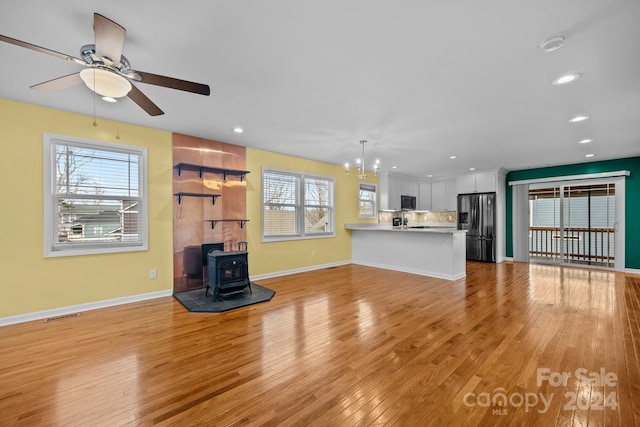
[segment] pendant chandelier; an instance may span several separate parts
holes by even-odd
[[[368,142],[365,140],[361,140],[360,143],[362,147],[362,157],[356,159],[356,164],[357,166],[355,174],[350,172],[349,163],[345,163],[345,172],[347,175],[356,176],[360,179],[365,180],[368,176],[365,170],[365,144]],[[372,167],[373,175],[376,176],[378,171],[380,167],[380,160],[377,158]]]

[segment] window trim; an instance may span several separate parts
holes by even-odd
[[[86,139],[54,134],[44,133],[43,138],[43,171],[44,225],[44,257],[58,257],[113,253],[135,252],[148,250],[148,217],[148,157],[147,148]],[[66,247],[56,244],[55,234],[58,229],[57,210],[55,206],[56,193],[54,189],[55,178],[51,175],[56,171],[54,165],[56,157],[53,152],[55,144],[66,144],[106,151],[138,155],[140,159],[138,170],[139,190],[139,207],[138,224],[139,230],[143,235],[141,242],[114,242],[88,246]]]
[[[335,206],[336,200],[336,182],[335,177],[268,167],[263,166],[261,176],[261,241],[266,243],[270,242],[287,241],[292,241],[323,238],[331,238],[336,236],[336,210]],[[264,211],[265,207],[264,196],[265,195],[264,180],[265,173],[269,172],[279,174],[295,176],[297,185],[297,197],[298,203],[296,207],[297,214],[295,220],[299,232],[295,235],[265,236],[265,224]],[[331,183],[330,192],[330,231],[330,232],[306,234],[304,228],[304,218],[305,210],[304,195],[305,179],[320,179],[329,181]]]
[[[358,217],[364,219],[377,219],[378,205],[377,196],[378,198],[378,185],[374,183],[364,182],[358,182]],[[373,199],[373,212],[369,215],[365,214],[361,214],[360,206],[361,206],[362,199],[360,199],[360,193],[362,190],[362,186],[366,186],[373,187],[373,191],[365,188],[365,191],[372,191],[374,196]]]

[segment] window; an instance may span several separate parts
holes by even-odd
[[[146,172],[147,156],[146,149],[115,144],[84,140],[70,137],[44,134],[44,170],[45,256],[63,256],[143,250],[148,249],[147,225]]]
[[[364,183],[359,183],[359,218],[377,218],[377,209],[376,196],[377,188],[376,184]]]
[[[314,176],[296,172],[265,169],[263,171],[263,241],[271,241],[317,237],[330,237],[335,236],[334,201],[334,179],[329,177]]]

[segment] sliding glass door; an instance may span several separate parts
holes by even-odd
[[[531,186],[529,190],[529,257],[531,261],[585,265],[609,268],[615,268],[617,223],[616,216],[616,185],[612,180],[608,182],[584,182]]]
[[[559,186],[552,186],[554,187],[529,188],[529,260],[534,261],[556,263],[560,262],[561,258],[561,244],[563,241],[560,237],[561,228],[560,223],[561,190]]]
[[[563,190],[563,227],[565,247],[564,256],[564,262],[568,263],[600,266],[613,268],[615,263],[615,184],[611,183],[604,184],[567,186]]]

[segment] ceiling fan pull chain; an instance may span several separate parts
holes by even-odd
[[[117,120],[116,123],[116,140],[118,140],[120,139],[119,130],[119,125]],[[120,99],[116,100],[116,115],[119,119],[119,109]]]
[[[93,92],[93,126],[96,127],[97,127],[96,116],[96,94],[97,93]],[[95,86],[95,72],[93,73],[94,83],[94,88]]]

